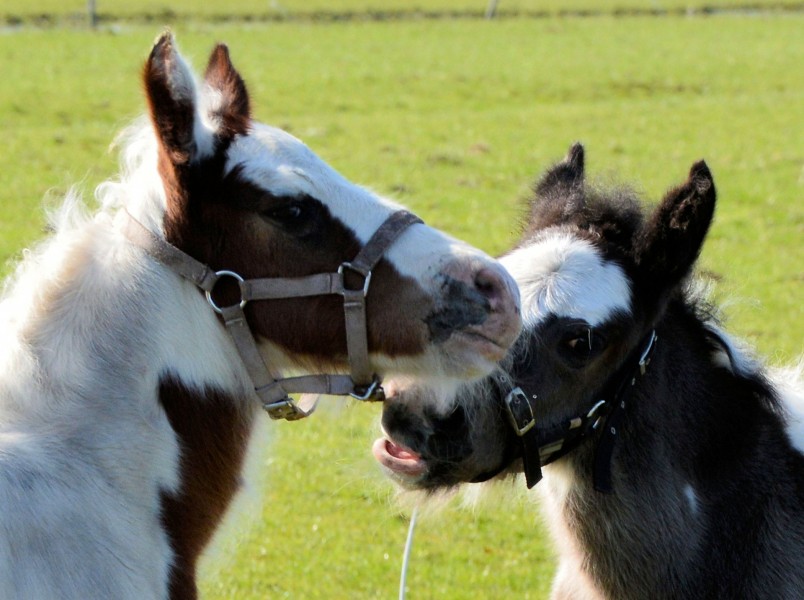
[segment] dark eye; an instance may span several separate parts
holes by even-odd
[[[606,344],[603,336],[597,332],[589,325],[584,324],[580,325],[573,325],[567,328],[559,343],[559,352],[574,366],[583,366],[590,360],[597,355],[604,349]]]
[[[304,206],[299,202],[294,202],[283,205],[272,207],[263,211],[262,216],[283,225],[292,225],[298,223],[304,215]]]
[[[583,346],[587,346],[590,351],[592,347],[592,334],[591,329],[587,331],[587,336],[573,337],[565,341],[566,345],[574,352],[585,352],[586,348]]]
[[[268,194],[261,198],[260,202],[255,208],[260,217],[274,228],[281,230],[284,234],[306,243],[317,243],[326,229],[326,212],[319,201],[305,194],[293,196],[275,196]]]

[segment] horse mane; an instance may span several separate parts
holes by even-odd
[[[138,218],[145,219],[145,224],[160,232],[166,207],[164,188],[156,167],[158,156],[158,143],[149,119],[145,116],[141,116],[119,132],[111,146],[120,148],[119,175],[117,179],[110,179],[100,184],[96,189],[95,195],[103,210],[113,212],[125,206],[131,211],[139,213]],[[139,201],[141,206],[132,206],[133,201]]]
[[[569,198],[565,189],[535,185],[529,198],[525,201],[520,222],[520,238],[517,246],[524,246],[538,232],[551,227],[565,226],[585,232],[592,238],[605,238],[607,246],[615,255],[628,256],[633,248],[636,237],[645,222],[644,204],[637,190],[632,186],[621,183],[611,183],[600,180],[584,181]]]
[[[96,186],[95,195],[98,205],[94,208],[87,203],[80,188],[72,185],[59,204],[53,208],[45,207],[46,227],[47,235],[22,252],[3,283],[0,301],[6,308],[8,314],[11,302],[26,312],[36,307],[36,298],[41,294],[42,282],[57,276],[56,271],[65,259],[65,250],[91,241],[80,239],[89,224],[94,222],[110,228],[115,212],[124,206],[148,223],[155,231],[160,231],[165,208],[164,193],[154,165],[157,157],[156,139],[147,117],[141,117],[120,132],[111,146],[121,148],[119,174]],[[20,313],[13,310],[17,319]]]

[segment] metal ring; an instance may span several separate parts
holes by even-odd
[[[352,391],[348,394],[353,398],[360,401],[375,400],[375,394],[379,396],[376,400],[383,400],[385,397],[385,393],[382,387],[379,378],[375,375],[369,385],[361,391],[356,384]]]
[[[606,400],[600,400],[590,409],[586,416],[586,418],[591,418],[600,408],[602,406],[606,404]]]
[[[238,286],[241,291],[241,299],[238,306],[242,309],[246,305],[247,300],[243,299],[244,285],[245,279],[237,273],[227,270],[222,270],[215,273],[216,278],[215,283],[223,276],[228,276],[233,278],[238,282]],[[211,294],[211,290],[205,292],[206,298],[208,302],[215,312],[222,315],[222,308],[217,305],[213,299]]]
[[[344,272],[346,268],[360,276],[363,277],[363,284],[362,293],[365,298],[367,295],[372,275],[372,271],[370,270],[365,274],[360,270],[355,267],[349,262],[343,262],[339,267],[337,271],[340,277],[341,288],[346,291],[347,289],[345,285]],[[359,291],[358,289],[353,291]]]

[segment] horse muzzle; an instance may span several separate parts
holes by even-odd
[[[441,292],[438,304],[425,320],[431,341],[437,344],[443,344],[449,352],[468,364],[475,363],[478,358],[493,364],[501,360],[518,335],[522,326],[518,286],[513,279],[501,265],[492,260],[452,263],[440,273]]]

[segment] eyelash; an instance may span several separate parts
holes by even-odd
[[[606,345],[606,338],[589,326],[583,326],[585,327],[575,328],[562,338],[560,342],[560,348],[565,356],[574,363],[578,363],[578,366],[582,365],[605,349]]]

